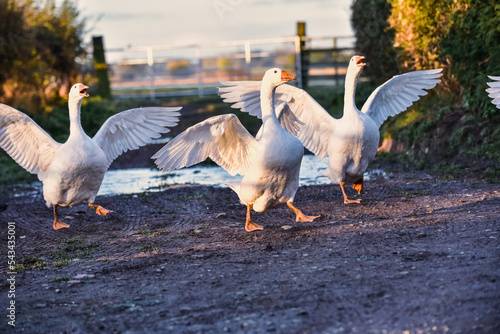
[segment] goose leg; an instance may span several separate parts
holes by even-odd
[[[344,204],[357,203],[359,204],[361,201],[361,199],[352,200],[348,198],[346,193],[345,190],[345,184],[344,182],[340,182],[339,184],[341,188],[344,198]]]
[[[362,176],[359,180],[354,183],[352,187],[359,193],[357,194],[361,194],[361,193],[363,189],[363,178]]]
[[[300,210],[293,205],[291,201],[290,201],[286,204],[295,212],[296,216],[296,222],[312,222],[312,221],[321,216],[307,216],[303,214]]]
[[[248,233],[249,232],[257,230],[262,230],[263,228],[263,226],[258,225],[252,222],[251,219],[251,212],[253,205],[254,204],[247,204],[247,209],[246,222],[245,229]]]
[[[93,203],[88,203],[88,206],[93,209],[95,209],[97,214],[100,215],[106,216],[108,214],[113,212],[112,210],[108,210],[98,205],[94,205]]]
[[[57,217],[57,205],[54,204],[53,206],[54,218],[53,229],[57,230],[60,229],[65,228],[69,228],[70,226],[71,225],[61,222]]]

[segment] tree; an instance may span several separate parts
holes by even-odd
[[[354,0],[352,7],[352,16],[351,20],[356,39],[355,46],[356,52],[366,57],[366,61],[371,65],[365,68],[364,72],[373,84],[379,85],[400,72],[399,70],[396,51],[393,46],[395,30],[390,28],[387,20],[391,13],[391,4],[386,0]]]
[[[3,76],[0,76],[0,84],[2,88],[0,100],[12,104],[46,105],[52,100],[57,100],[60,94],[66,93],[70,83],[80,76],[80,66],[77,60],[86,54],[83,44],[83,38],[85,21],[80,19],[76,6],[73,2],[65,0],[58,7],[55,0],[4,0],[0,6],[1,10],[1,18],[10,18],[7,24],[0,24],[0,36],[7,36],[7,42],[3,38],[0,50],[0,55],[6,55],[4,59],[0,64]]]
[[[0,95],[4,95],[3,86],[4,84],[10,76],[11,71],[17,58],[26,51],[24,48],[24,40],[27,33],[24,29],[24,14],[27,9],[26,7],[12,0],[8,0],[4,1],[0,1]]]

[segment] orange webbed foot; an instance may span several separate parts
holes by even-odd
[[[296,222],[313,222],[315,219],[321,217],[319,216],[309,216],[305,215],[302,213],[301,213],[296,216]]]
[[[99,215],[106,216],[108,214],[113,212],[112,210],[108,210],[102,207],[102,206],[91,204],[93,203],[89,203],[88,206],[93,209],[95,209],[97,214]]]
[[[345,184],[344,182],[340,182],[339,184],[341,188],[344,199],[344,204],[352,204],[354,203],[359,204],[361,201],[361,199],[357,199],[353,200],[348,198],[345,189]],[[357,190],[359,189],[362,190],[362,179],[358,181],[352,186]]]
[[[71,225],[62,222],[57,219],[54,220],[53,228],[54,230],[58,230],[64,228],[69,228],[70,226]]]
[[[58,219],[57,214],[57,210],[58,206],[59,205],[55,204],[53,206],[54,219],[53,228],[54,230],[58,230],[64,228],[69,228],[70,226],[71,225],[62,222]]]
[[[251,211],[253,207],[253,204],[251,203],[249,204],[247,204],[247,214],[246,219],[245,230],[248,232],[250,232],[258,230],[263,230],[263,226],[256,224],[251,221]]]
[[[296,222],[313,222],[314,220],[315,219],[321,217],[319,216],[309,216],[305,215],[298,209],[291,203],[293,202],[287,202],[287,205],[295,212],[296,216]]]
[[[344,204],[359,204],[361,203],[361,199],[357,199],[353,200],[346,197],[344,200]]]
[[[263,226],[256,224],[250,221],[247,221],[245,226],[245,230],[248,232],[250,232],[259,230],[263,230]]]
[[[96,213],[100,215],[106,216],[108,214],[113,212],[112,210],[108,210],[100,206],[98,206],[97,210],[96,208]]]

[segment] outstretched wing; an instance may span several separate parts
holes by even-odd
[[[487,83],[490,88],[486,89],[487,90],[485,91],[489,93],[488,97],[492,98],[492,104],[494,104],[499,110],[500,108],[500,76],[488,76],[491,80],[495,80],[493,82],[489,82]]]
[[[292,135],[297,136],[299,132],[304,125],[304,123],[299,120],[293,113],[287,103],[283,103],[281,110],[278,110],[278,120],[281,126]]]
[[[335,127],[335,119],[315,100],[306,92],[299,88],[286,84],[277,87],[275,97],[275,108],[278,113],[283,109],[283,105],[285,102],[298,120],[303,123],[297,133],[289,132],[297,136],[306,148],[321,158],[326,157],[328,150],[328,140]],[[260,104],[260,81],[236,81],[232,82],[221,82],[221,84],[228,86],[219,88],[219,95],[223,98],[225,103],[232,103],[231,108],[239,108],[242,112],[247,112],[252,115],[262,119],[262,114]],[[290,119],[284,123],[280,121],[283,125],[294,121]],[[282,117],[288,117],[285,112]]]
[[[442,69],[427,70],[415,71],[395,76],[377,88],[369,97],[363,106],[361,111],[365,113],[374,120],[378,127],[389,117],[400,113],[404,111],[422,96],[428,93],[423,89],[430,89],[434,88],[436,84],[440,82],[441,73]]]
[[[244,175],[249,168],[252,152],[251,147],[256,141],[254,137],[249,134],[234,114],[227,114],[209,118],[189,128],[177,136],[156,153],[153,157],[158,168],[167,171],[191,166],[204,160],[210,158],[217,164],[225,169],[229,174],[233,175],[237,174]]]
[[[27,115],[7,105],[0,104],[0,147],[6,151],[18,164],[32,174],[37,174],[41,171],[45,171],[51,163],[55,153],[61,144],[52,139],[51,136],[40,127]]]
[[[169,128],[178,124],[179,111],[183,107],[147,107],[130,109],[119,113],[111,117],[104,123],[96,134],[93,139],[106,154],[109,166],[113,160],[126,151],[136,149],[151,142],[152,139],[159,138],[161,134],[170,132]]]

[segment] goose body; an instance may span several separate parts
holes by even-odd
[[[202,161],[209,157],[232,175],[238,174],[243,175],[241,182],[229,185],[237,194],[242,204],[247,205],[247,217],[245,227],[247,231],[258,230],[264,228],[252,222],[250,215],[251,210],[260,212],[280,204],[285,203],[295,212],[297,221],[312,221],[315,217],[306,216],[292,205],[299,182],[299,172],[304,150],[302,143],[281,126],[274,110],[274,93],[277,86],[295,77],[277,68],[268,70],[264,76],[260,93],[262,104],[263,124],[256,137],[252,136],[243,126],[234,114],[221,115],[212,117],[189,128],[172,140],[153,156],[159,169],[168,171],[193,165]],[[287,125],[293,133],[300,122],[292,115]],[[286,105],[280,111],[280,116],[290,112]]]
[[[300,167],[304,151],[302,143],[296,138],[284,130],[280,125],[273,122],[266,122],[265,129],[260,140],[256,140],[251,148],[254,152],[247,171],[239,184],[231,184],[230,186],[237,194],[242,204],[252,204],[254,211],[261,212],[293,199],[298,188]]]
[[[353,114],[341,118],[336,125],[336,130],[330,135],[328,145],[329,176],[332,182],[339,184],[343,182],[348,183],[354,183],[360,180],[374,156],[377,150],[379,141],[379,132],[377,126],[371,118],[363,114]]]
[[[364,105],[361,111],[356,107],[354,100],[355,90],[361,70],[365,65],[362,56],[353,56],[350,61],[345,81],[344,110],[342,118],[336,120],[304,90],[286,84],[276,88],[276,102],[278,106],[286,103],[292,112],[286,115],[294,114],[303,125],[296,135],[304,145],[308,149],[320,158],[328,157],[329,166],[328,173],[331,181],[340,185],[344,198],[344,203],[360,203],[360,199],[353,200],[348,198],[345,189],[345,183],[353,183],[353,187],[361,194],[363,186],[363,175],[369,164],[375,157],[380,139],[379,128],[386,119],[405,110],[422,96],[428,93],[423,89],[432,89],[439,81],[441,69],[417,71],[411,72],[396,76],[377,88],[370,96]],[[219,88],[219,93],[226,103],[232,103],[232,106],[257,117],[263,117],[258,103],[259,97],[257,93],[261,84],[257,81],[222,82],[226,87]]]
[[[170,108],[153,107],[130,109],[117,114],[108,119],[92,139],[83,130],[80,120],[80,111],[83,98],[88,96],[87,91],[88,87],[82,84],[76,84],[71,87],[68,101],[70,120],[70,134],[66,142],[62,144],[55,141],[27,115],[9,106],[0,104],[0,145],[15,161],[29,172],[37,175],[43,184],[43,195],[48,207],[53,206],[54,212],[54,229],[70,227],[57,218],[57,207],[71,207],[85,202],[99,214],[106,215],[112,211],[93,204],[105,173],[114,159],[127,150],[136,149],[148,143],[154,138],[158,138],[163,133],[170,132],[168,128],[177,125],[180,107]]]
[[[55,204],[62,207],[70,207],[85,202],[93,203],[107,169],[106,164],[102,162],[106,160],[106,156],[103,150],[87,135],[81,136],[73,136],[55,152],[53,159],[47,169],[39,173],[39,177],[43,184],[43,196],[48,206]]]

